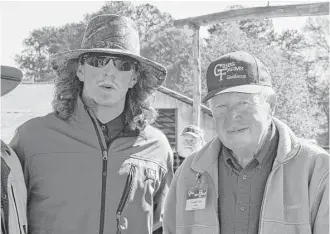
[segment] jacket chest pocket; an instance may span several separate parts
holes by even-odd
[[[311,234],[311,228],[309,223],[303,223],[299,224],[293,223],[285,223],[273,221],[263,221],[262,224],[262,231],[259,233],[264,234]]]
[[[160,185],[160,177],[161,175],[160,170],[160,166],[155,162],[132,156],[132,157],[126,160],[121,167],[118,174],[125,174],[129,175],[133,171],[132,179],[127,181],[127,183],[132,183],[126,187],[132,187],[129,195],[129,202],[133,202],[134,204],[141,203],[143,210],[148,210],[152,207],[153,201],[153,197],[155,193],[158,189]]]

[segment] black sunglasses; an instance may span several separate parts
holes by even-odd
[[[120,71],[125,71],[136,70],[137,68],[138,62],[135,60],[129,57],[120,55],[113,55],[101,53],[88,53],[81,56],[81,58],[89,65],[94,67],[101,68],[105,67],[109,62],[111,59],[112,61],[114,66]]]

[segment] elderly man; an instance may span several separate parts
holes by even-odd
[[[55,96],[53,102],[54,112],[42,117],[33,119],[21,125],[11,143],[22,163],[27,183],[29,232],[35,234],[75,234],[88,234],[149,233],[161,226],[163,206],[173,175],[173,157],[171,148],[164,133],[150,126],[158,114],[149,103],[148,98],[165,81],[166,70],[163,66],[140,55],[140,49],[138,29],[134,22],[129,18],[117,15],[100,15],[93,18],[87,26],[82,43],[81,49],[59,53],[52,58],[52,64],[58,76],[55,80]]]
[[[23,233],[27,233],[27,219],[26,215],[27,193],[22,168],[19,159],[13,150],[1,140],[1,229],[1,233],[6,234]],[[0,72],[1,76],[1,96],[6,95],[19,85],[23,76],[22,71],[14,67],[6,66],[0,66],[1,68]]]
[[[297,138],[287,125],[273,117],[276,101],[275,93],[272,87],[270,74],[263,63],[253,55],[242,50],[224,55],[210,64],[207,70],[207,79],[208,93],[203,101],[209,100],[216,128],[217,136],[200,150],[185,160],[175,175],[165,204],[164,225],[164,233],[238,234],[280,234],[284,233],[297,234],[313,233],[318,234],[329,233],[329,156],[323,149],[312,143]]]
[[[175,172],[185,159],[187,157],[197,150],[201,149],[205,142],[204,139],[204,134],[202,129],[195,125],[189,125],[183,129],[180,139],[181,147],[177,153],[174,153],[174,163],[173,167]]]

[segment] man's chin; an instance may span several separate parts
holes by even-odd
[[[182,152],[182,155],[180,156],[186,157],[193,153],[194,151],[194,149],[190,148],[184,148]]]
[[[95,100],[95,103],[99,106],[109,107],[114,106],[115,102],[114,101],[110,99],[111,100],[105,99],[97,99],[99,100]]]
[[[239,142],[232,142],[225,144],[224,145],[229,149],[234,151],[237,150],[242,150],[251,148],[251,144],[248,142],[241,142],[237,141]]]
[[[188,151],[192,151],[193,153],[194,149],[195,148],[189,147],[184,147],[184,150]]]

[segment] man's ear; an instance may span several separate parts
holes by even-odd
[[[84,82],[84,69],[83,64],[82,66],[79,62],[76,74],[80,81]]]
[[[131,82],[130,80],[129,87],[131,88],[137,83],[138,77],[136,72],[135,71],[132,75]]]

